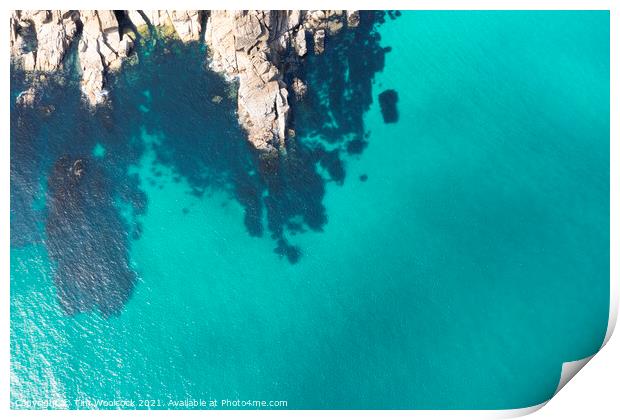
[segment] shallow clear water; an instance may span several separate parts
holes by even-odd
[[[204,51],[197,46],[142,45],[139,64],[125,68],[112,84],[112,107],[92,115],[81,108],[75,78],[69,73],[64,87],[50,81],[45,100],[56,105],[50,116],[40,110],[11,110],[11,400],[14,407],[25,399],[60,399],[75,409],[75,399],[157,399],[164,405],[183,398],[212,399],[288,400],[288,408],[519,408],[548,400],[557,386],[562,362],[588,356],[598,349],[606,331],[609,300],[609,20],[608,12],[405,12],[372,30],[367,15],[360,31],[329,40],[326,55],[310,59],[302,71],[313,93],[295,108],[296,139],[286,160],[276,168],[265,167],[248,148],[234,115],[234,90],[202,66]],[[398,122],[385,124],[377,97],[388,88],[397,91]],[[85,162],[85,179],[76,187],[61,176],[78,157]],[[23,90],[23,75],[12,73],[12,96]]]

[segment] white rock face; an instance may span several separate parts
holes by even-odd
[[[307,53],[306,32],[304,28],[302,26],[297,32],[297,33],[294,40],[294,47],[298,55],[301,57],[305,56]]]
[[[283,143],[285,136],[287,114],[289,109],[287,100],[288,94],[277,68],[267,59],[270,48],[268,44],[269,32],[267,25],[270,21],[269,12],[257,11],[212,11],[207,24],[206,41],[211,49],[212,59],[212,67],[217,71],[225,73],[228,77],[237,77],[239,82],[238,99],[238,112],[240,123],[247,130],[249,140],[257,149],[265,151],[274,151]]]
[[[200,12],[197,10],[186,10],[182,11],[168,10],[167,12],[176,32],[181,40],[184,42],[195,41],[199,41],[201,30],[201,21]]]
[[[128,19],[137,27],[135,28],[139,29],[148,25],[148,23],[142,16],[139,10],[128,10],[126,11]]]
[[[68,11],[31,10],[33,11],[13,11],[10,16],[11,34],[11,53],[14,61],[28,71],[52,72],[58,70],[62,65],[63,58],[77,31],[74,14]],[[30,44],[36,44],[36,51],[29,51]]]
[[[126,55],[126,40],[122,48],[119,29],[117,19],[112,11],[80,11],[80,19],[83,25],[82,36],[79,42],[78,51],[79,64],[82,71],[81,89],[83,94],[91,106],[95,106],[104,102],[108,93],[104,88],[104,72],[108,69],[112,71],[118,70],[121,66],[122,58],[120,52],[123,48],[123,54]]]
[[[78,62],[82,72],[81,89],[86,100],[90,106],[96,106],[104,102],[107,96],[105,86],[105,71],[119,71],[123,60],[129,56],[133,47],[133,39],[126,35],[121,38],[121,34],[116,16],[112,10],[84,10],[80,11],[46,10],[32,10],[30,11],[13,11],[10,16],[10,41],[12,61],[26,71],[53,72],[61,68],[65,54],[75,37],[79,21],[82,25],[82,32],[78,43]],[[132,10],[125,13],[136,27],[142,27],[150,23],[155,26],[168,26],[174,29],[183,41],[199,40],[201,29],[199,11],[145,11],[146,21],[139,11]]]
[[[172,23],[168,15],[167,11],[163,10],[144,10],[142,11],[148,20],[151,25],[157,27],[162,27],[172,25]]]
[[[125,12],[129,19],[135,26],[139,30],[141,30],[149,25],[156,28],[160,28],[169,29],[178,36],[182,42],[199,41],[202,29],[201,21],[203,12],[198,10],[129,10]]]

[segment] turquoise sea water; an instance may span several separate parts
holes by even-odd
[[[310,82],[322,74],[317,65],[334,62],[331,85],[315,86],[316,100],[329,107],[343,132],[325,129],[325,113],[314,115],[300,103],[296,116],[299,153],[290,156],[313,164],[294,163],[281,184],[264,186],[234,118],[234,100],[226,95],[224,81],[200,68],[202,49],[172,46],[168,52],[156,49],[114,81],[114,110],[92,116],[92,122],[76,123],[69,92],[49,93],[68,101],[47,119],[34,112],[21,115],[27,130],[12,121],[11,400],[15,408],[27,401],[55,399],[77,409],[75,399],[159,400],[155,408],[169,408],[169,400],[286,400],[289,408],[352,408],[489,409],[529,407],[551,397],[558,383],[562,363],[595,353],[606,332],[609,303],[609,14],[605,12],[405,12],[376,27],[381,40],[353,39],[352,43],[375,53],[375,68],[351,58],[342,70],[335,39],[325,57],[310,60],[305,71]],[[104,173],[105,182],[76,199],[62,195],[49,170],[63,153],[87,158],[86,173]],[[110,270],[111,286],[90,297],[96,306],[82,308],[65,295],[65,310],[58,300],[67,284],[54,273],[82,273]],[[68,225],[50,221],[66,200],[104,209],[92,217],[77,211]],[[384,124],[377,96],[388,88],[398,91],[398,122]],[[119,264],[111,268],[79,246],[92,240]],[[353,103],[369,103],[368,109],[346,108],[346,97]],[[219,105],[209,101],[216,92],[225,98]],[[129,270],[136,278],[114,282]],[[178,57],[187,58],[187,68],[179,69]]]

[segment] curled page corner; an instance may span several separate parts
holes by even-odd
[[[595,354],[578,360],[566,362],[563,363],[559,382],[557,387],[552,397],[548,400],[536,405],[519,409],[506,410],[496,418],[515,418],[525,416],[534,413],[546,405],[588,362],[597,354],[598,350]],[[609,333],[611,328],[607,328]]]
[[[560,380],[556,389],[554,393],[554,397],[582,368],[595,356],[596,353],[592,355],[585,358],[573,361],[563,363],[561,373]]]
[[[618,315],[618,296],[619,292],[617,288],[618,284],[612,280],[610,283],[610,299],[611,297],[608,325],[605,337],[601,346],[601,349],[607,344],[613,333],[615,329]]]
[[[614,331],[617,317],[617,307],[612,297],[612,302],[610,307],[610,311],[608,325],[605,337],[601,346],[595,353],[587,357],[578,360],[566,362],[563,363],[559,382],[553,396],[557,395],[560,390],[596,355],[607,343]]]
[[[548,400],[538,404],[528,407],[516,409],[503,410],[498,412],[494,417],[495,418],[505,419],[523,417],[533,413],[537,411],[546,405],[549,400]]]
[[[618,315],[618,286],[616,282],[610,280],[610,304],[608,324],[605,336],[600,348],[595,353],[590,356],[577,360],[563,363],[560,380],[554,394],[554,396],[593,358],[608,342],[614,332]]]

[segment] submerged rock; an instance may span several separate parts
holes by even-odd
[[[355,10],[348,10],[346,11],[347,19],[347,25],[352,28],[358,26],[360,22],[360,18],[359,11]]]
[[[23,91],[17,96],[16,101],[17,105],[26,106],[30,107],[34,105],[35,102],[38,98],[38,91],[34,86],[30,86],[27,90]]]
[[[303,100],[308,90],[308,88],[306,84],[300,79],[296,77],[292,80],[291,86],[296,98],[298,101]]]
[[[385,123],[393,123],[397,122],[399,118],[397,106],[398,99],[398,95],[396,91],[392,89],[388,89],[383,92],[379,95],[379,102],[381,110],[382,115]]]
[[[80,178],[84,174],[86,167],[85,163],[83,159],[78,159],[72,164],[71,168],[71,172],[76,178]]]

